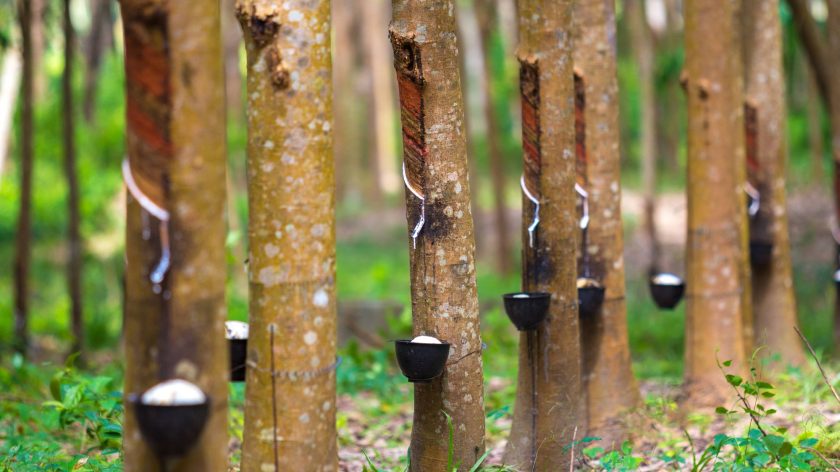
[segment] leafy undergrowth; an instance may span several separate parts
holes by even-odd
[[[759,379],[752,370],[745,378],[734,374],[736,366],[723,362],[720,369],[732,388],[731,402],[706,413],[685,413],[677,405],[678,387],[659,381],[642,381],[644,405],[627,419],[637,426],[632,439],[614,450],[606,450],[597,438],[585,437],[574,442],[575,467],[580,470],[836,470],[840,460],[840,407],[816,369],[789,369],[771,379]],[[65,365],[46,363],[35,365],[13,356],[0,367],[0,471],[121,470],[122,404],[121,394],[122,372],[114,361],[94,371],[76,369],[71,358]],[[412,390],[395,369],[390,352],[347,350],[339,375],[338,423],[341,471],[385,471],[406,469],[411,426]],[[487,425],[487,453],[473,470],[507,470],[502,457],[511,421],[513,397],[512,378],[489,375],[486,381]],[[243,422],[243,384],[231,384],[230,434],[231,470],[238,470]],[[840,384],[840,375],[829,379],[835,385]]]

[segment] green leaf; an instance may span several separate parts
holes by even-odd
[[[760,466],[764,466],[768,464],[771,460],[772,459],[770,455],[765,453],[760,453],[762,454],[758,454],[754,457],[753,462]]]
[[[766,398],[770,398],[775,397],[775,393],[771,392],[762,392],[761,395]]]
[[[739,376],[731,374],[726,374],[726,379],[729,384],[735,387],[737,387],[741,385],[743,381],[743,379]]]
[[[815,438],[807,438],[800,441],[799,444],[800,447],[810,448],[815,446],[819,443],[819,439]]]
[[[716,413],[725,415],[728,414],[729,414],[729,410],[727,408],[720,406],[715,409],[715,411]]]
[[[727,360],[723,362],[722,361],[722,365],[727,367],[731,366],[732,362],[731,360]]]
[[[69,354],[65,361],[65,368],[68,369],[73,369],[75,366],[76,362],[79,357],[81,353],[82,352],[75,352],[70,354]]]
[[[775,454],[779,455],[779,451],[783,443],[785,443],[785,439],[783,437],[776,435],[768,435],[763,438],[763,440],[769,450]]]
[[[592,459],[604,453],[604,448],[599,446],[590,446],[592,447],[584,448],[583,450],[583,454],[588,457]]]
[[[49,388],[51,395],[54,400],[61,401],[61,380],[64,375],[60,372],[52,377],[50,381]]]
[[[790,442],[786,441],[781,444],[778,454],[776,454],[782,457],[787,456],[793,451],[793,446]]]
[[[757,381],[759,382],[756,382],[756,386],[763,389],[771,389],[775,388],[769,383],[761,381]]]

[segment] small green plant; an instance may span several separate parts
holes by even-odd
[[[764,403],[776,396],[774,385],[759,378],[755,365],[756,353],[752,356],[748,379],[728,372],[724,369],[732,366],[732,361],[717,362],[718,367],[735,393],[736,397],[735,405],[729,408],[721,406],[716,408],[716,412],[727,417],[742,414],[748,415],[749,423],[747,434],[743,437],[720,434],[716,435],[712,443],[698,457],[694,452],[694,447],[690,436],[686,432],[692,451],[692,471],[699,471],[711,466],[716,470],[763,470],[808,471],[812,470],[812,464],[818,457],[811,452],[819,440],[812,438],[804,438],[797,441],[787,438],[787,428],[768,425],[765,420],[776,414],[777,410]]]
[[[606,452],[603,447],[595,445],[583,449],[583,455],[588,460],[597,461],[597,465],[604,470],[611,471],[629,471],[636,470],[643,461],[643,458],[633,454],[633,449],[630,441],[625,441],[618,450],[614,450]],[[584,438],[595,440],[600,438]]]
[[[104,455],[115,454],[119,452],[122,436],[122,396],[111,378],[103,376],[87,377],[79,375],[73,364],[77,356],[72,354],[65,363],[65,368],[54,375],[50,383],[50,392],[53,399],[42,404],[43,407],[53,409],[58,412],[58,420],[60,428],[65,431],[75,427],[83,430],[82,443],[80,449],[84,454],[96,450]],[[91,440],[94,444],[86,449],[87,440]]]

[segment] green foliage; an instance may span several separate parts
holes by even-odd
[[[604,448],[597,446],[591,446],[583,449],[584,456],[588,459],[597,459],[598,465],[601,469],[609,471],[629,471],[636,470],[643,461],[642,457],[633,454],[633,448],[629,441],[625,441],[618,450],[614,450],[605,452]]]
[[[17,355],[8,368],[0,367],[0,389],[8,393],[0,397],[0,433],[3,439],[0,443],[0,471],[82,470],[89,471],[101,471],[122,470],[120,451],[122,432],[122,397],[118,387],[121,381],[119,372],[107,371],[100,375],[80,371],[73,366],[75,358],[71,356],[64,368],[56,369],[49,365],[38,366],[26,363]]]

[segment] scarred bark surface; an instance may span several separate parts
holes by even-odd
[[[745,360],[744,303],[748,270],[746,247],[746,209],[744,189],[745,170],[742,74],[738,28],[734,1],[690,0],[685,3],[685,35],[688,108],[688,215],[686,325],[685,404],[690,407],[719,406],[732,392],[715,361],[733,360],[733,369],[743,369]]]
[[[242,471],[290,470],[333,471],[338,469],[335,417],[336,317],[335,262],[334,169],[332,139],[332,83],[330,49],[330,1],[295,0],[283,2],[267,0],[238,0],[235,8],[244,33],[247,54],[248,140],[250,334],[248,346],[247,380]]]
[[[750,230],[751,241],[762,241],[773,243],[773,254],[770,266],[752,268],[755,346],[765,346],[764,354],[769,358],[781,354],[780,368],[787,364],[802,365],[805,361],[804,352],[793,327],[798,325],[792,273],[785,184],[787,154],[785,134],[786,116],[784,74],[782,66],[782,30],[777,3],[765,0],[743,0],[743,42],[745,73],[745,93],[748,103],[754,104],[755,148],[755,177],[761,197],[759,212],[753,219]]]
[[[605,300],[599,313],[581,320],[581,339],[583,358],[583,381],[587,395],[589,436],[599,436],[604,447],[618,447],[627,437],[628,431],[623,414],[640,403],[640,397],[632,370],[627,327],[621,210],[618,93],[616,69],[615,14],[613,2],[578,1],[574,4],[575,35],[574,64],[582,75],[586,100],[584,109],[586,158],[585,172],[589,199],[590,220],[584,260],[589,264],[588,273],[606,287]]]
[[[570,450],[565,449],[576,433],[578,438],[585,436],[585,403],[581,383],[581,356],[576,285],[576,245],[578,228],[575,207],[575,154],[572,45],[572,1],[519,0],[519,51],[523,122],[523,167],[528,188],[540,201],[540,222],[534,238],[534,246],[530,247],[527,229],[533,218],[534,204],[523,196],[523,288],[528,291],[544,291],[553,294],[548,319],[535,332],[521,333],[517,391],[511,435],[505,454],[505,462],[521,470],[561,470],[568,467]]]
[[[454,430],[454,460],[460,470],[469,470],[484,451],[483,377],[474,255],[475,248],[466,152],[466,135],[460,85],[454,4],[451,0],[394,0],[390,33],[399,87],[406,173],[411,186],[425,196],[425,223],[414,246],[409,238],[413,325],[414,334],[434,336],[452,344],[444,375],[428,383],[415,383],[414,421],[410,447],[411,471],[444,471],[447,465],[449,435],[445,413],[451,416]],[[406,194],[408,228],[411,234],[420,216],[421,201],[408,190]]]
[[[126,52],[127,150],[133,175],[140,178],[141,189],[170,212],[169,235],[172,256],[171,265],[161,284],[152,284],[149,275],[161,256],[158,221],[143,210],[135,199],[128,197],[126,234],[125,393],[140,393],[164,379],[181,378],[196,384],[210,397],[211,412],[199,442],[183,458],[169,460],[166,471],[218,471],[227,469],[227,407],[228,377],[227,348],[224,336],[225,304],[224,198],[225,192],[225,126],[218,1],[202,0],[187,2],[160,0],[121,0]],[[160,463],[140,435],[132,408],[126,408],[124,444],[126,471],[159,471]]]

